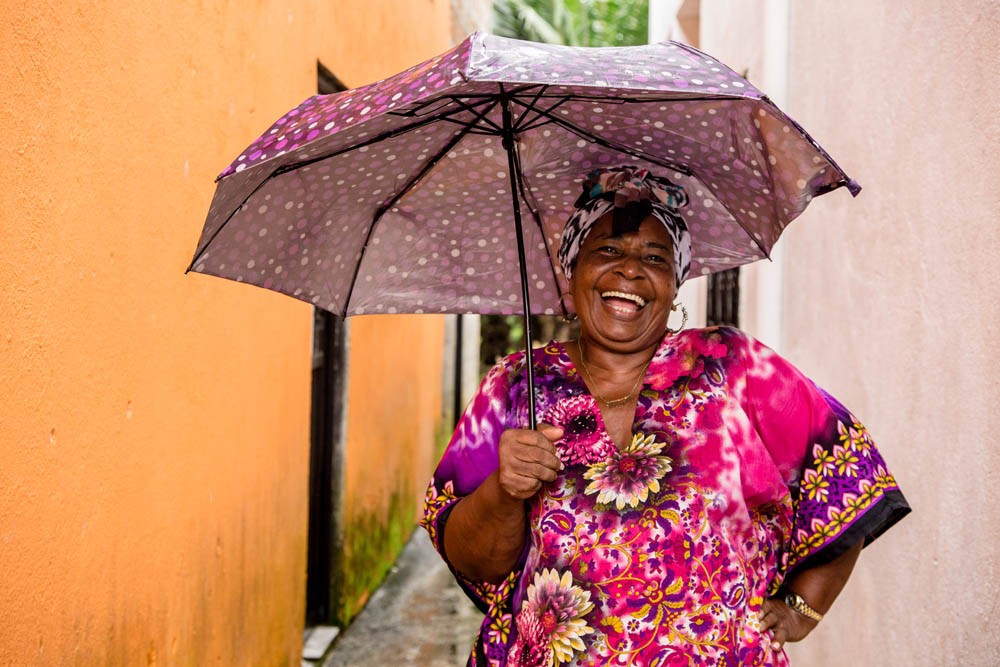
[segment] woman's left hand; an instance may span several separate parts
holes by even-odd
[[[816,626],[818,622],[799,613],[789,607],[779,599],[769,598],[764,601],[761,611],[761,624],[762,630],[772,630],[774,639],[771,646],[778,651],[785,642],[796,642],[805,638]]]

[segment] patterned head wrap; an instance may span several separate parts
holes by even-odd
[[[679,207],[686,205],[688,197],[682,188],[663,177],[651,175],[647,170],[631,166],[620,166],[594,170],[583,180],[583,192],[574,204],[576,208],[564,227],[558,257],[567,280],[572,277],[572,269],[586,236],[599,219],[610,211],[615,211],[614,233],[621,233],[619,214],[631,209],[634,217],[635,212],[650,214],[662,223],[672,240],[675,276],[679,287],[687,277],[691,262],[691,244],[689,231],[678,211]]]

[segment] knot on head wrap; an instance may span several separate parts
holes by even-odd
[[[583,181],[583,192],[575,203],[575,210],[564,227],[558,257],[567,280],[572,277],[572,270],[585,238],[598,220],[610,211],[619,211],[637,207],[648,207],[648,213],[662,223],[672,240],[675,276],[678,288],[687,277],[691,262],[691,244],[689,231],[678,210],[688,202],[687,195],[681,187],[663,177],[651,175],[647,170],[631,166],[619,166],[594,170]]]

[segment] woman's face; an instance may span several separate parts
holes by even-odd
[[[588,341],[618,352],[632,352],[658,345],[663,336],[677,291],[671,238],[662,224],[651,216],[646,217],[635,232],[612,236],[612,214],[608,213],[597,222],[585,239],[577,258],[570,284],[574,305],[581,322],[581,333]]]

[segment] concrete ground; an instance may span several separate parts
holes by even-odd
[[[322,667],[383,667],[387,666],[458,667],[465,665],[482,616],[460,590],[431,544],[424,530],[417,528],[384,584],[372,596],[361,613],[340,635],[322,663]]]

